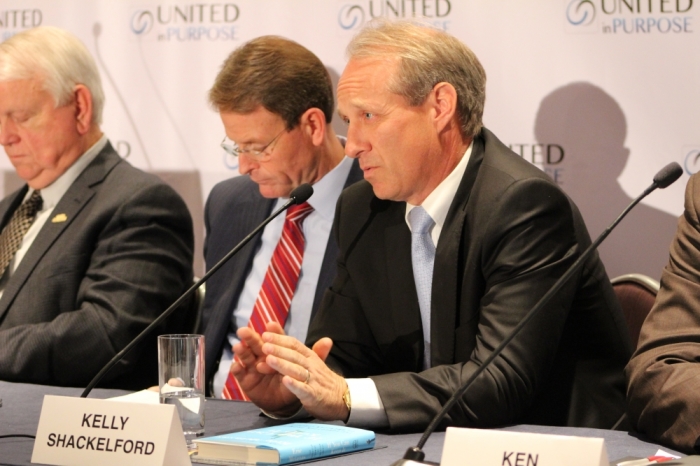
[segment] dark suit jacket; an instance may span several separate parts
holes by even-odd
[[[685,212],[679,220],[676,235],[671,244],[669,261],[661,275],[661,287],[652,310],[643,324],[637,349],[626,369],[628,381],[628,413],[633,424],[638,430],[661,442],[688,453],[700,453],[700,448],[693,448],[700,435],[700,214],[700,175],[696,174],[691,177],[687,185],[685,196]]]
[[[58,385],[85,386],[101,367],[175,300],[192,280],[193,235],[191,218],[183,201],[171,188],[152,175],[145,174],[120,158],[108,143],[65,193],[8,282],[0,301],[0,380]],[[102,386],[144,388],[157,383],[156,332],[139,347],[135,348],[105,376]],[[4,226],[27,191],[27,186],[0,202],[0,217]],[[182,308],[159,333],[182,330],[177,326],[188,310]],[[65,213],[66,221],[54,223],[51,219],[59,213]]]
[[[212,189],[205,206],[205,215],[206,239],[204,250],[207,271],[212,267],[270,214],[277,199],[268,199],[261,196],[257,184],[245,176],[239,176],[221,182]],[[218,369],[220,358],[224,344],[228,344],[226,337],[231,328],[232,313],[237,303],[256,254],[260,247],[262,234],[255,238],[208,280],[202,317],[206,346],[206,377],[209,382]],[[335,260],[339,250],[331,234],[326,248],[312,310],[312,318],[316,311],[326,290],[330,285],[335,275]],[[346,187],[362,179],[362,172],[355,160],[345,182]]]
[[[433,279],[431,325],[431,369],[421,372],[423,353],[422,328],[410,257],[410,233],[405,221],[405,203],[380,200],[374,196],[370,185],[364,181],[346,190],[339,199],[334,228],[339,247],[338,274],[308,331],[307,346],[326,335],[335,341],[328,363],[347,377],[372,377],[379,391],[392,431],[422,431],[440,408],[591,242],[582,219],[573,202],[541,171],[517,156],[485,129],[474,141],[472,153],[437,245]],[[451,410],[442,425],[477,426],[482,427],[518,423],[611,427],[624,411],[624,380],[622,371],[631,351],[625,324],[603,266],[596,253],[583,268],[529,324]]]

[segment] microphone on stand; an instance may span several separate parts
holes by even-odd
[[[118,362],[155,327],[161,323],[177,308],[188,298],[232,257],[241,249],[261,230],[271,221],[284,211],[293,205],[302,203],[309,199],[313,193],[313,189],[310,185],[305,183],[299,186],[292,191],[290,195],[290,199],[281,207],[267,218],[247,236],[240,242],[216,264],[197,282],[186,291],[170,306],[106,364],[90,382],[81,395],[84,399],[109,370]]]
[[[503,340],[474,372],[464,384],[451,396],[426,429],[417,445],[408,449],[402,459],[392,463],[392,466],[402,466],[435,464],[437,463],[423,462],[425,455],[422,449],[429,437],[444,417],[454,405],[466,392],[473,382],[507,346],[510,342],[525,326],[551,299],[582,266],[588,257],[603,241],[632,208],[638,204],[643,198],[658,188],[664,189],[677,180],[681,175],[683,171],[678,163],[672,162],[660,170],[653,178],[653,182],[640,196],[633,200],[617,218],[583,253],[523,318],[519,324]]]

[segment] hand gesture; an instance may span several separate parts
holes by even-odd
[[[262,352],[267,355],[265,367],[273,369],[279,374],[282,385],[300,401],[308,413],[321,420],[347,420],[349,413],[343,399],[343,395],[348,387],[344,378],[334,372],[325,364],[325,360],[330,352],[333,344],[330,338],[322,338],[310,349],[298,340],[278,332],[265,332],[262,336]]]
[[[266,356],[262,351],[263,342],[260,335],[254,330],[248,327],[241,327],[237,332],[240,342],[232,346],[235,358],[230,370],[237,380],[240,386],[251,401],[264,410],[273,414],[285,417],[293,415],[301,406],[298,400],[282,383],[282,376],[265,362]],[[284,335],[284,331],[278,323],[273,322],[266,325],[267,333]]]

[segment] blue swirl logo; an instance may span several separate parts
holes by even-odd
[[[575,26],[588,26],[595,20],[596,10],[595,6],[591,0],[572,0],[567,7],[566,16],[569,23]]]
[[[361,26],[365,20],[365,13],[360,5],[344,5],[339,12],[338,21],[342,29],[349,30]]]
[[[141,10],[135,12],[131,20],[131,29],[134,34],[138,35],[147,34],[152,28],[154,23],[154,19],[153,15],[150,11],[146,10]]]
[[[234,170],[238,170],[239,166],[239,161],[238,157],[231,155],[224,151],[223,152],[223,161],[224,165],[227,169]]]
[[[700,150],[695,149],[690,151],[685,157],[684,166],[685,170],[688,175],[692,175],[700,171]]]

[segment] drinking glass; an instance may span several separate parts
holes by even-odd
[[[185,334],[158,335],[159,389],[161,403],[175,405],[188,446],[192,445],[192,439],[204,435],[205,417],[204,413],[205,395],[205,343],[203,335]]]

